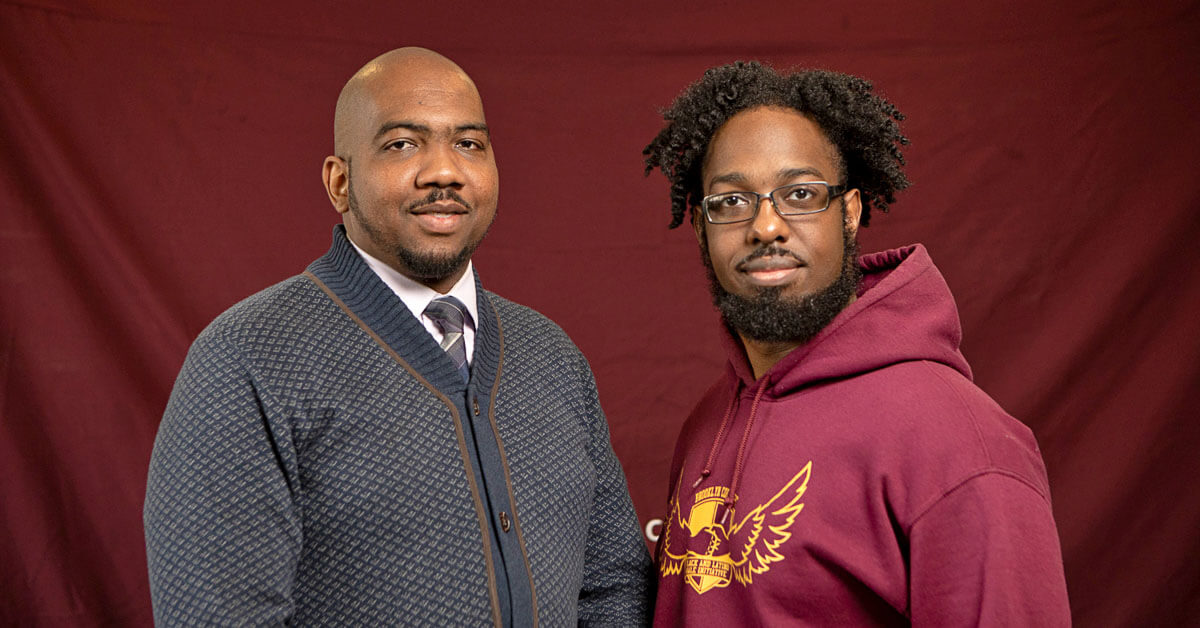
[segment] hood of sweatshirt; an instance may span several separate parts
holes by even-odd
[[[728,331],[724,337],[732,376],[745,388],[761,389],[763,396],[775,398],[824,380],[844,378],[907,361],[933,361],[947,365],[971,379],[971,371],[960,349],[962,332],[955,302],[943,277],[921,244],[864,255],[858,259],[864,276],[859,286],[857,298],[811,341],[793,350],[756,381],[740,339]]]
[[[748,442],[761,401],[782,398],[793,392],[824,381],[842,379],[907,361],[932,361],[946,365],[972,380],[970,369],[959,348],[962,334],[956,306],[947,284],[922,244],[865,255],[858,259],[864,275],[855,300],[809,342],[794,349],[756,381],[740,339],[729,331],[724,338],[729,359],[727,376],[734,389],[693,489],[699,487],[712,473],[724,440],[732,437],[737,443],[731,482],[724,501],[724,517],[729,515],[739,493]],[[730,433],[731,422],[740,412],[741,392],[753,391],[746,419],[739,435]]]

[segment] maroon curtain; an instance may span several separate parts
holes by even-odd
[[[865,250],[925,242],[958,297],[967,353],[981,386],[1036,432],[1049,470],[1074,616],[1085,627],[1200,624],[1200,423],[1191,401],[1200,380],[1200,268],[1193,259],[1200,236],[1200,13],[1195,2],[826,2],[652,2],[621,10],[618,3],[433,3],[309,2],[108,2],[23,0],[0,4],[0,625],[149,625],[150,619],[141,519],[147,460],[162,409],[190,341],[214,316],[241,298],[299,271],[327,248],[334,214],[318,181],[322,159],[330,152],[334,100],[344,80],[368,58],[398,45],[425,45],[450,56],[478,80],[494,135],[502,181],[500,214],[476,261],[486,286],[554,318],[575,338],[595,369],[617,450],[644,523],[663,515],[670,450],[683,417],[723,364],[694,239],[688,229],[668,231],[667,188],[662,176],[643,177],[640,151],[660,127],[659,109],[708,66],[753,57],[781,66],[825,67],[866,76],[907,114],[909,189],[861,235]]]

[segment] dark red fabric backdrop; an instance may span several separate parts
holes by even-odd
[[[486,286],[552,316],[571,334],[591,361],[640,516],[645,523],[663,514],[671,444],[688,409],[721,368],[715,323],[691,232],[668,230],[666,183],[659,174],[643,178],[640,151],[661,125],[657,111],[708,66],[741,58],[835,69],[867,76],[906,113],[912,188],[862,235],[865,250],[925,242],[958,297],[968,354],[980,385],[1035,431],[1048,465],[1074,617],[1082,626],[1200,625],[1200,422],[1192,400],[1200,380],[1200,267],[1192,260],[1200,234],[1200,13],[1195,2],[823,2],[767,2],[508,3],[235,2],[0,1],[0,625],[149,625],[141,510],[148,457],[162,409],[190,341],[216,314],[251,293],[297,272],[326,249],[336,217],[319,183],[320,162],[330,152],[333,103],[344,80],[368,58],[400,44],[427,45],[455,59],[478,81],[492,127],[502,179],[500,216],[476,260]]]

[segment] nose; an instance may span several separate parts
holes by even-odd
[[[430,144],[424,154],[424,159],[416,178],[416,185],[420,188],[431,187],[460,189],[464,183],[463,171],[458,162],[458,156],[452,147]]]
[[[770,197],[761,197],[754,216],[749,222],[746,235],[749,242],[753,244],[773,242],[785,242],[790,236],[790,227],[786,220],[778,214]]]

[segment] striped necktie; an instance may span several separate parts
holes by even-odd
[[[437,326],[444,336],[440,344],[456,367],[465,382],[469,381],[470,374],[467,362],[465,340],[463,333],[465,322],[470,316],[464,304],[453,296],[437,297],[429,303],[424,312]]]

